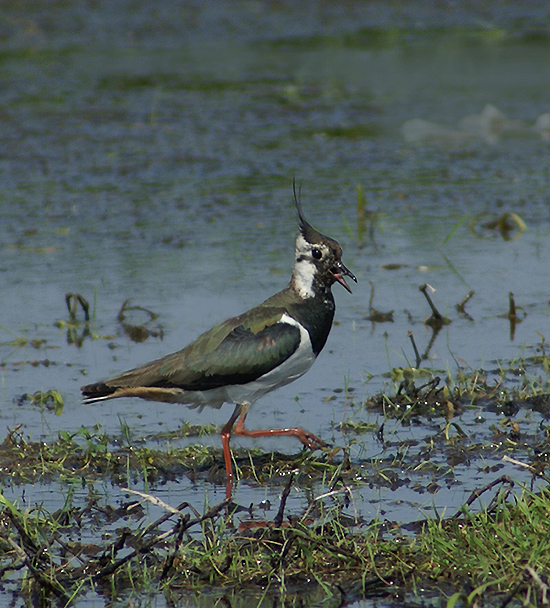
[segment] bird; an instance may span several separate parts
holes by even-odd
[[[312,450],[326,448],[326,442],[300,427],[263,430],[248,430],[245,426],[245,419],[252,404],[265,394],[296,380],[308,371],[325,345],[333,323],[335,308],[332,286],[337,282],[352,293],[345,276],[357,283],[356,276],[342,263],[342,248],[337,241],[320,233],[306,221],[294,186],[294,200],[298,216],[299,230],[295,243],[294,263],[290,282],[280,291],[246,312],[223,321],[201,335],[183,349],[111,378],[81,387],[83,403],[88,404],[124,397],[136,397],[146,400],[182,404],[201,410],[206,406],[220,408],[226,402],[236,404],[233,413],[222,429],[221,435],[226,476],[226,497],[231,497],[234,479],[230,446],[231,434],[251,437],[274,436],[294,436]]]

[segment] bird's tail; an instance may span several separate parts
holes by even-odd
[[[102,382],[99,382],[81,387],[81,391],[83,395],[83,404],[91,404],[113,398],[116,390],[116,387],[111,387]]]

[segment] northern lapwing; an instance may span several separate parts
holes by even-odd
[[[200,336],[184,349],[104,381],[81,387],[85,404],[122,397],[138,397],[146,400],[184,404],[201,409],[206,405],[219,408],[226,402],[237,404],[235,410],[223,428],[221,434],[227,479],[227,496],[231,496],[233,479],[232,459],[229,445],[231,433],[251,437],[287,435],[296,437],[311,450],[325,447],[326,443],[313,434],[299,427],[267,430],[249,430],[245,428],[245,419],[250,406],[263,395],[295,380],[307,372],[323,348],[332,326],[335,308],[331,287],[336,281],[351,293],[344,275],[356,282],[355,276],[341,263],[342,249],[337,241],[318,232],[305,219],[297,198],[294,193],[300,228],[296,241],[292,278],[284,289],[248,311],[222,322]]]

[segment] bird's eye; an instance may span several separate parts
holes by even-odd
[[[322,254],[321,250],[317,248],[313,248],[311,252],[313,258],[317,260],[321,259],[322,255]]]

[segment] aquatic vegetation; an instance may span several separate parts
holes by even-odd
[[[14,428],[0,446],[0,481],[4,484],[29,484],[56,480],[67,486],[64,505],[53,513],[39,505],[24,508],[0,494],[0,566],[5,587],[26,597],[53,598],[67,606],[92,589],[110,599],[127,593],[163,592],[168,598],[210,596],[247,592],[258,601],[268,595],[312,605],[302,596],[307,588],[314,598],[339,598],[340,603],[371,596],[406,594],[413,601],[419,587],[433,597],[447,593],[450,607],[461,601],[469,605],[490,598],[505,602],[515,598],[545,606],[548,590],[545,576],[550,567],[549,427],[531,437],[512,417],[518,407],[550,411],[548,386],[532,380],[512,389],[507,387],[504,378],[528,362],[520,358],[500,370],[501,381],[494,385],[483,370],[458,373],[444,383],[436,376],[416,386],[419,376],[407,374],[394,394],[381,394],[353,405],[351,416],[339,428],[350,444],[327,449],[320,457],[305,450],[294,456],[242,450],[236,452],[236,473],[243,483],[278,484],[283,490],[275,515],[268,519],[260,505],[239,505],[229,499],[215,505],[206,504],[202,513],[187,502],[175,506],[156,496],[154,490],[167,480],[185,476],[223,477],[220,450],[197,444],[181,448],[152,449],[122,419],[119,437],[82,429],[77,434],[61,433],[55,442],[31,441]],[[413,485],[428,476],[427,492],[437,492],[440,482],[453,478],[453,470],[465,457],[471,460],[497,454],[529,470],[539,491],[520,487],[506,474],[473,491],[463,507],[453,514],[436,513],[404,526],[380,519],[365,520],[355,508],[355,489],[367,483],[374,487]],[[413,443],[400,442],[398,452],[385,458],[362,460],[356,452],[363,436],[375,435],[382,445],[394,443],[387,425],[394,419],[404,428],[419,417],[442,421],[419,451]],[[481,402],[485,409],[500,408],[505,415],[500,428],[488,428],[488,436],[475,438],[455,418],[456,414]],[[97,492],[97,482],[109,479],[126,497],[113,505]],[[184,425],[179,431],[147,438],[165,441],[217,430]],[[307,501],[298,512],[286,504],[294,488],[309,488]],[[362,414],[377,411],[385,417],[381,426],[360,418]],[[145,505],[150,504],[166,512],[152,522]],[[480,509],[477,500],[488,493],[494,498]],[[545,355],[547,346],[543,338],[534,359]],[[75,498],[76,485],[88,489],[88,494]],[[140,478],[146,491],[128,489]]]
[[[130,491],[138,500],[128,500],[116,507],[100,506],[92,493],[82,507],[75,506],[70,493],[63,508],[51,514],[41,507],[23,511],[0,494],[0,530],[0,562],[5,583],[28,597],[54,598],[66,605],[92,587],[107,598],[159,588],[172,597],[187,594],[215,593],[216,588],[230,594],[245,588],[259,599],[267,592],[288,600],[306,589],[321,591],[325,598],[338,597],[347,602],[362,597],[408,593],[413,598],[415,589],[458,588],[451,598],[452,606],[460,599],[471,605],[473,597],[483,601],[484,596],[530,599],[531,605],[545,605],[548,591],[544,577],[550,567],[550,491],[513,493],[510,480],[504,477],[472,494],[463,509],[450,517],[417,521],[412,535],[398,528],[389,529],[380,521],[367,522],[346,512],[352,490],[337,477],[324,494],[314,497],[300,515],[288,516],[284,510],[295,479],[292,474],[285,486],[275,518],[268,520],[253,515],[229,500],[205,508],[202,515],[186,502],[174,507],[147,493]],[[97,528],[108,523],[119,526],[113,540],[94,542],[81,539],[83,527]],[[501,485],[488,507],[478,512],[471,512],[468,506],[484,492],[493,490]],[[144,500],[166,510],[156,521],[144,523]],[[137,527],[127,527],[132,519],[140,523]],[[469,595],[461,590],[470,587]]]

